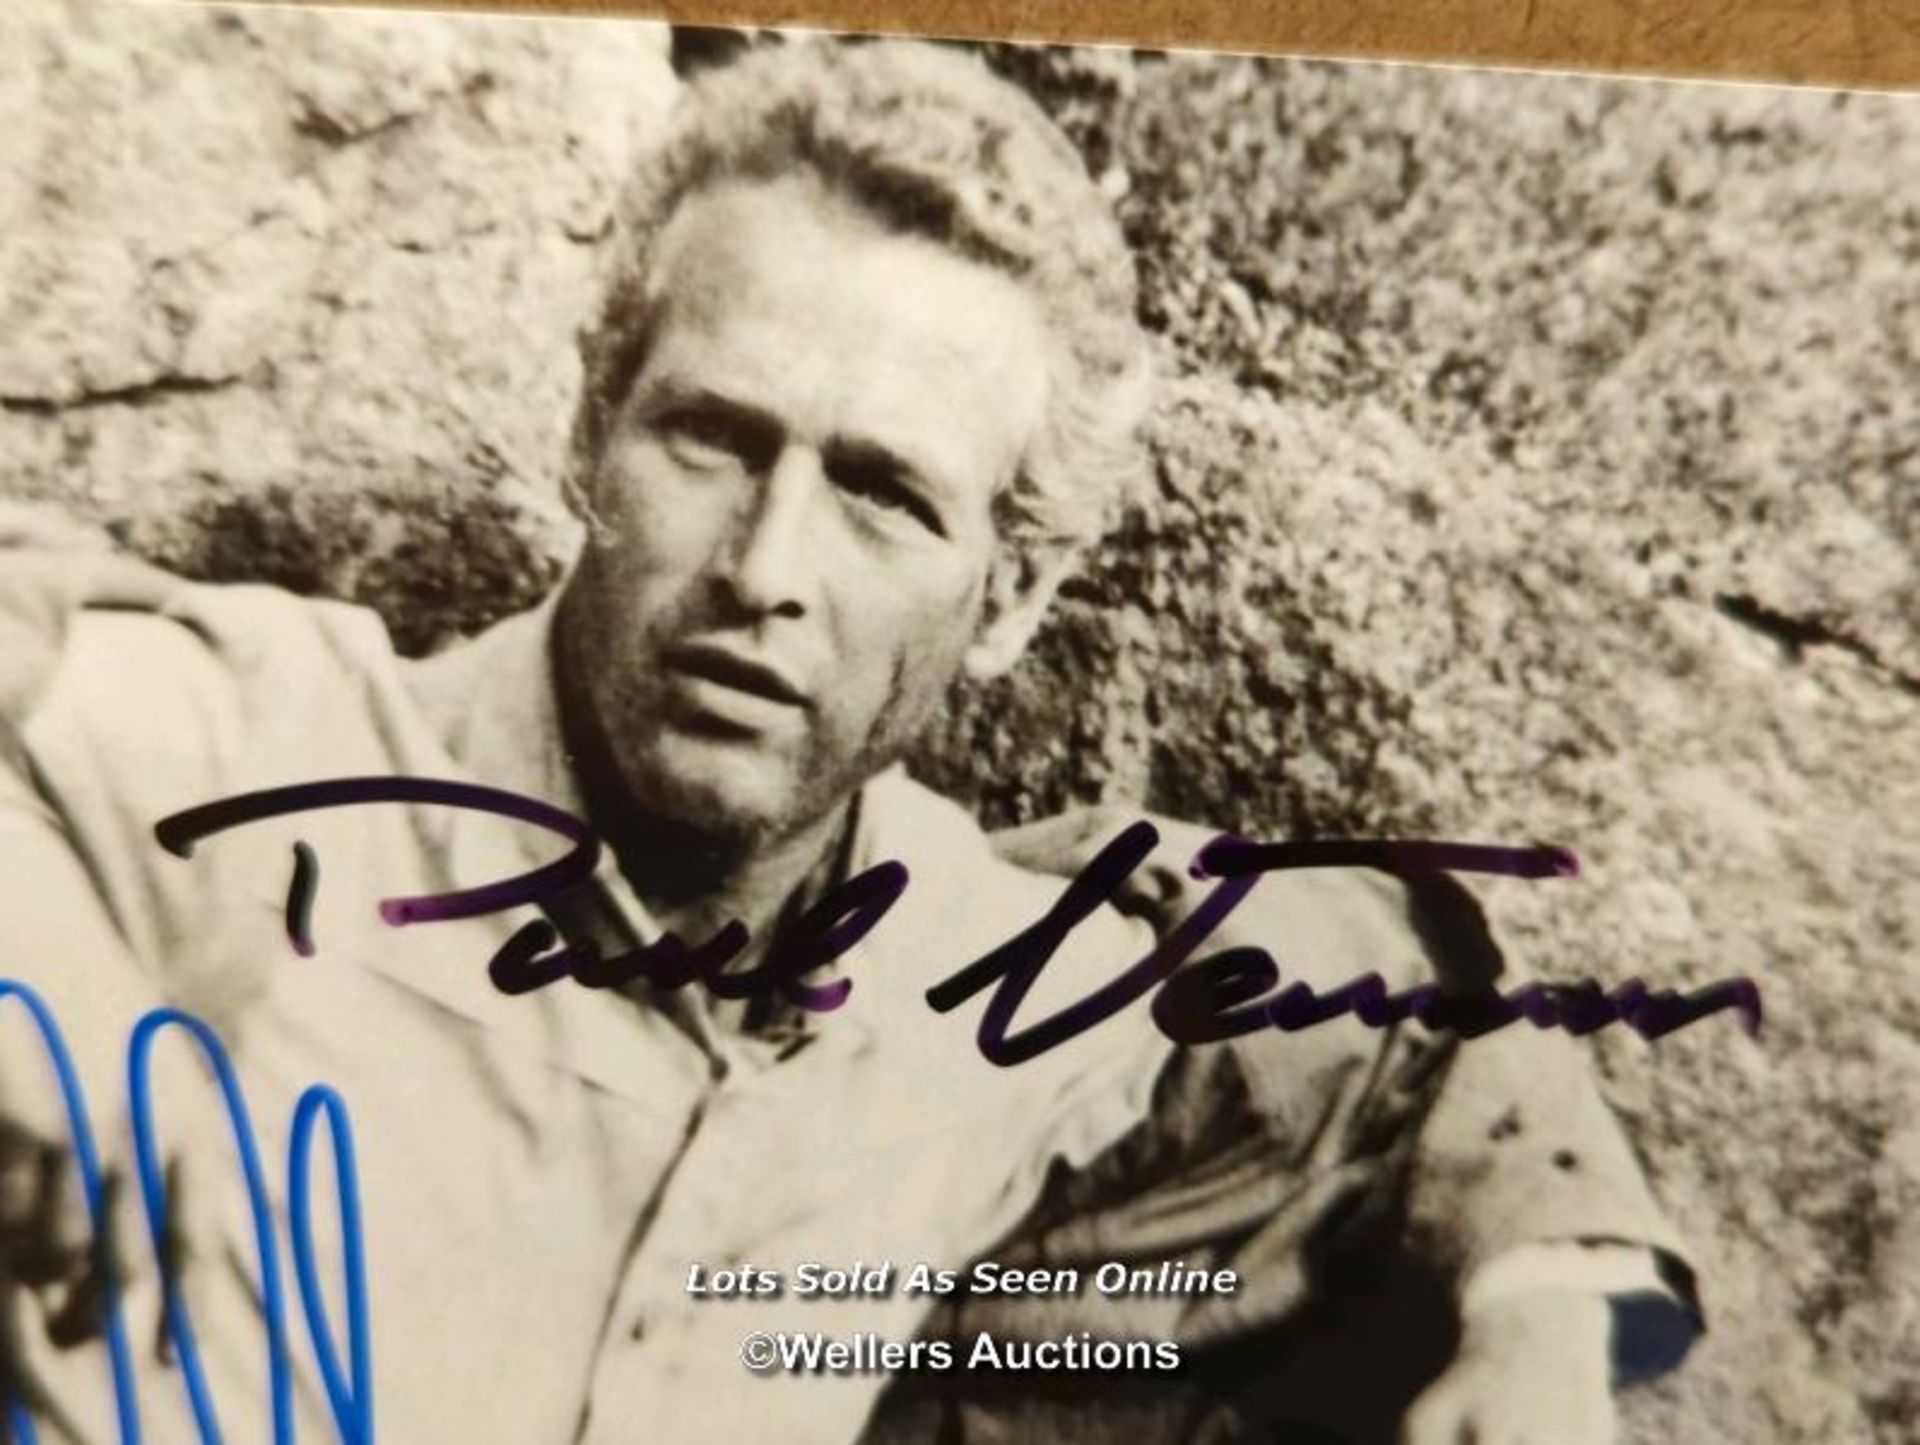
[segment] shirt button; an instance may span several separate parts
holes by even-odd
[[[635,1318],[629,1333],[630,1340],[637,1343],[644,1339],[647,1329],[647,1320],[645,1315],[641,1314]]]

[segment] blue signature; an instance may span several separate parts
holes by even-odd
[[[316,1083],[299,1095],[290,1127],[288,1197],[292,1252],[304,1316],[338,1436],[347,1445],[372,1445],[374,1434],[370,1336],[359,1191],[351,1128],[345,1103],[332,1088]],[[294,1437],[286,1297],[281,1277],[275,1228],[254,1130],[241,1086],[222,1041],[205,1022],[176,1008],[158,1008],[142,1016],[131,1034],[127,1054],[127,1078],[137,1176],[152,1246],[162,1274],[165,1332],[185,1381],[191,1409],[203,1442],[223,1440],[186,1302],[169,1277],[168,1214],[150,1078],[153,1045],[163,1030],[179,1029],[195,1041],[214,1075],[229,1117],[254,1224],[262,1312],[265,1318],[274,1445],[290,1445]],[[142,1440],[131,1351],[107,1253],[109,1193],[79,1076],[59,1025],[43,999],[23,982],[0,979],[0,1000],[19,1000],[32,1018],[57,1080],[93,1233],[93,1264],[103,1282],[104,1332],[122,1445],[136,1445]],[[348,1358],[344,1369],[315,1266],[311,1211],[311,1153],[315,1130],[324,1121],[329,1131],[342,1239]],[[37,1436],[30,1409],[17,1395],[6,1402],[4,1418],[15,1445],[34,1445]]]
[[[1295,1032],[1346,1014],[1381,1029],[1413,1017],[1425,1027],[1477,1038],[1519,1021],[1582,1035],[1619,1021],[1651,1040],[1724,1009],[1736,1009],[1749,1036],[1757,1034],[1763,1014],[1759,988],[1745,976],[1724,980],[1685,996],[1630,981],[1608,995],[1590,980],[1568,985],[1531,984],[1504,996],[1489,985],[1447,989],[1425,984],[1395,995],[1371,972],[1321,995],[1300,981],[1274,994],[1280,971],[1269,953],[1257,947],[1224,948],[1180,969],[1267,872],[1304,868],[1374,868],[1410,878],[1464,872],[1542,879],[1577,875],[1579,862],[1568,848],[1394,840],[1327,840],[1259,843],[1221,834],[1201,850],[1190,871],[1215,885],[1187,918],[1163,934],[1144,958],[1085,997],[1014,1033],[1015,1016],[1037,977],[1074,928],[1112,901],[1158,843],[1158,831],[1144,819],[1121,831],[1087,862],[1048,913],[1004,944],[926,991],[928,1006],[945,1014],[991,986],[976,1036],[982,1056],[1002,1068],[1022,1063],[1086,1031],[1157,988],[1152,1017],[1175,1043],[1210,1043],[1266,1027]],[[804,1009],[827,1012],[846,1002],[851,980],[810,986],[803,976],[834,961],[870,932],[906,889],[909,871],[900,861],[886,861],[837,884],[775,937],[760,964],[742,973],[723,970],[748,944],[748,929],[736,919],[692,947],[672,932],[611,959],[585,940],[564,942],[545,919],[525,923],[497,949],[487,969],[496,988],[511,995],[529,992],[568,976],[590,988],[617,987],[639,979],[670,989],[698,980],[719,997],[736,999],[777,992]],[[475,916],[551,898],[590,879],[599,861],[599,842],[586,823],[546,803],[504,790],[454,780],[378,775],[324,780],[231,796],[170,815],[154,827],[160,845],[186,859],[199,839],[253,821],[320,808],[388,802],[437,804],[489,813],[553,830],[572,845],[561,858],[533,870],[473,888],[381,900],[379,914],[391,926]],[[295,865],[286,905],[287,932],[297,953],[313,953],[309,922],[320,862],[304,841],[294,845]]]

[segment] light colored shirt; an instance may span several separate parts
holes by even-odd
[[[284,1240],[286,1123],[301,1089],[324,1080],[347,1100],[360,1159],[379,1435],[393,1441],[855,1440],[887,1381],[884,1372],[748,1375],[738,1350],[753,1331],[911,1339],[937,1302],[899,1287],[915,1262],[956,1270],[1003,1242],[1063,1180],[1097,1176],[1125,1141],[1154,1126],[1153,1093],[1173,1052],[1142,1003],[1018,1068],[989,1065],[973,1040],[982,1000],[936,1015],[924,992],[1046,912],[1061,884],[1000,862],[972,818],[896,771],[872,780],[860,797],[848,866],[904,860],[908,890],[841,966],[852,995],[799,1033],[756,1038],[686,1000],[666,1008],[563,981],[522,997],[493,990],[486,960],[534,910],[393,929],[375,913],[378,898],[470,886],[526,871],[561,850],[552,835],[474,812],[393,805],[341,808],[253,824],[202,842],[188,861],[163,853],[151,833],[159,817],[221,796],[330,777],[393,774],[477,780],[584,813],[557,731],[543,607],[423,664],[400,661],[371,613],[255,587],[182,587],[162,610],[81,613],[50,684],[20,731],[26,766],[0,774],[2,972],[43,990],[70,1032],[110,1146],[125,1104],[118,1054],[137,1011],[160,999],[204,1016],[230,1045],[260,1136]],[[1521,1151],[1467,1166],[1498,1098],[1437,1107],[1427,1086],[1387,1155],[1350,1152],[1328,1120],[1369,1118],[1381,1037],[1347,1019],[1307,1034],[1232,1045],[1271,1145],[1236,1200],[1292,1240],[1349,1186],[1432,1140],[1411,1183],[1415,1220],[1440,1221],[1448,1264],[1464,1272],[1541,1239],[1612,1239],[1675,1248],[1624,1147],[1577,1072],[1529,1082],[1539,1103],[1566,1077],[1572,1130],[1592,1146],[1578,1180],[1537,1166]],[[229,1438],[265,1438],[268,1413],[252,1226],[202,1067],[181,1042],[161,1043],[162,1137],[178,1168],[184,1285]],[[1392,879],[1283,876],[1262,882],[1292,919],[1281,959],[1319,961],[1289,974],[1424,976],[1428,964]],[[1152,945],[1146,927],[1107,909],[1079,927],[1042,975],[1021,1017],[1049,1015],[1110,979]],[[115,1439],[100,1348],[53,1351],[30,1319],[19,1332],[35,1375],[80,1440]],[[149,1440],[193,1440],[179,1373],[160,1358],[152,1271],[126,1297]],[[801,1262],[893,1264],[894,1288],[880,1298],[796,1299],[792,1272]],[[288,946],[283,915],[294,841],[310,843],[320,862],[311,959]],[[692,1266],[779,1270],[788,1290],[775,1298],[697,1299],[686,1289]],[[298,1312],[289,1322],[303,1439],[333,1436]],[[657,932],[608,852],[590,901],[635,938]],[[1078,1247],[1133,1248],[1138,1210],[1081,1221]],[[1302,1291],[1302,1273],[1277,1258],[1248,1305],[1271,1314]],[[338,1278],[329,1221],[322,1278]]]
[[[374,805],[271,820],[203,841],[189,861],[162,852],[151,830],[169,812],[253,789],[339,776],[399,773],[472,779],[577,807],[557,743],[541,611],[512,620],[453,656],[417,667],[397,661],[371,614],[255,588],[185,589],[166,616],[86,612],[25,735],[39,787],[10,811],[6,970],[48,993],[88,1064],[96,1115],[118,1103],[113,1045],[148,992],[206,1017],[230,1045],[281,1198],[286,1120],[307,1083],[331,1083],[351,1108],[362,1179],[379,1428],[392,1441],[717,1439],[850,1440],[885,1376],[747,1376],[738,1362],[741,1337],[758,1328],[911,1336],[928,1303],[896,1290],[886,1299],[713,1301],[687,1295],[688,1269],[886,1261],[960,1264],[1012,1229],[1053,1158],[1084,1161],[1141,1117],[1165,1046],[1142,1008],[1022,1068],[996,1069],[978,1056],[968,1020],[934,1014],[923,990],[1046,909],[1058,885],[1000,864],[965,814],[897,773],[874,780],[860,806],[856,859],[907,858],[915,880],[875,933],[842,962],[853,993],[784,1060],[733,1036],[697,1042],[663,1011],[564,982],[522,997],[496,993],[484,971],[495,948],[534,912],[394,929],[375,915],[379,897],[467,886],[524,871],[559,851],[553,836],[474,812]],[[208,1090],[184,1044],[163,1044],[162,1136],[191,1170],[198,1258],[185,1273],[222,1420],[235,1439],[265,1436],[264,1340],[252,1307],[253,1237],[221,1120],[197,1117]],[[1112,915],[1083,928],[1042,979],[1051,1012],[1143,950],[1143,932]],[[152,1362],[150,1294],[128,1299],[150,1439],[191,1439],[178,1374]],[[293,954],[283,924],[294,840],[311,843],[320,862],[312,959]],[[58,1398],[108,1439],[104,1365],[72,1355],[44,1365],[67,1386]],[[308,1351],[295,1348],[307,1438],[328,1438]],[[598,883],[644,937],[652,929],[609,854]]]

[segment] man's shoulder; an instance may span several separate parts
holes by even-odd
[[[909,869],[909,895],[917,893],[955,938],[1004,940],[1042,918],[1058,900],[1068,881],[1063,875],[1018,865],[996,852],[991,835],[963,805],[894,768],[869,784],[863,801],[869,861],[899,860]],[[1075,940],[1121,950],[1140,947],[1146,931],[1111,907],[1096,910],[1075,933]],[[1116,969],[1133,959],[1119,953],[1112,958]]]
[[[311,598],[263,584],[207,584],[182,581],[160,604],[148,607],[84,606],[71,618],[60,673],[106,673],[142,691],[161,691],[169,680],[182,685],[211,685],[219,678],[242,684],[252,678],[270,679],[295,668],[355,673],[391,665],[395,655],[382,620],[371,609],[336,600]]]
[[[337,709],[355,710],[369,694],[391,689],[397,660],[380,618],[365,607],[302,597],[270,586],[183,583],[155,607],[83,607],[70,619],[54,671],[20,729],[30,752],[49,765],[85,759],[90,770],[168,775],[174,784],[200,788],[223,785],[221,763],[244,753],[251,741],[267,736],[290,748],[302,737],[319,752],[325,723]]]
[[[908,866],[909,885],[878,938],[903,979],[911,976],[918,991],[948,978],[996,950],[1047,916],[1068,888],[1068,877],[1019,865],[999,855],[990,834],[964,806],[895,770],[869,783],[864,805],[868,863],[895,858]],[[1023,1023],[1049,1016],[1086,998],[1140,960],[1154,945],[1151,927],[1113,906],[1104,904],[1077,923],[1059,943],[1030,985],[1018,1014]],[[986,1000],[983,994],[962,1006],[962,1016],[974,1019]],[[1122,1010],[1136,1027],[1147,1017],[1145,1008]]]
[[[1469,896],[1446,876],[1408,877],[1366,868],[1344,867],[1285,870],[1264,874],[1212,937],[1197,942],[1198,955],[1227,944],[1260,943],[1277,957],[1285,974],[1321,988],[1371,970],[1403,983],[1425,974],[1429,954],[1440,941],[1456,952],[1464,941],[1492,953],[1483,918]],[[869,786],[870,859],[898,858],[910,868],[910,887],[935,894],[951,910],[992,921],[1002,939],[1038,920],[1058,901],[1082,856],[1143,815],[1104,810],[1086,815],[1099,823],[1063,828],[1068,843],[1047,857],[1028,844],[1004,851],[964,806],[895,770]],[[1122,907],[1102,906],[1073,932],[1108,948],[1134,948],[1132,956],[1112,955],[1115,966],[1131,961],[1154,934],[1140,919],[1154,916],[1165,931],[1190,916],[1219,883],[1196,878],[1188,868],[1206,833],[1189,825],[1166,825],[1170,832],[1115,893]]]
[[[1002,1126],[1026,1141],[1022,1167],[1031,1173],[1012,1193],[1026,1198],[1052,1160],[1084,1165],[1144,1119],[1170,1044],[1144,1005],[1101,1011],[1079,1032],[1012,1067],[991,1067],[978,1056],[979,1029],[1000,982],[991,978],[943,1019],[927,1008],[926,990],[961,973],[1046,917],[1069,887],[1068,877],[1018,865],[999,854],[991,836],[965,808],[897,771],[873,780],[865,793],[866,862],[899,859],[909,870],[908,886],[871,941],[877,955],[871,982],[892,1005],[892,1018],[911,1021],[916,1074],[936,1088],[964,1080],[963,1095],[981,1107],[1001,1109]],[[1039,971],[1026,981],[1006,1035],[1011,1037],[1093,998],[1145,956],[1155,944],[1150,926],[1105,904],[1084,917],[1050,949]]]
[[[1305,982],[1321,990],[1366,973],[1378,973],[1398,988],[1423,978],[1428,968],[1427,901],[1433,886],[1424,878],[1359,867],[1334,867],[1272,872],[1261,877],[1247,915],[1272,940],[1265,945],[1275,955],[1284,979]]]

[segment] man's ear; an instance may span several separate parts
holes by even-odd
[[[1073,569],[1075,555],[1067,549],[1045,549],[1018,555],[1003,549],[991,564],[986,584],[986,595],[977,632],[962,661],[963,670],[974,681],[986,681],[1008,672],[1025,652],[1063,580]]]

